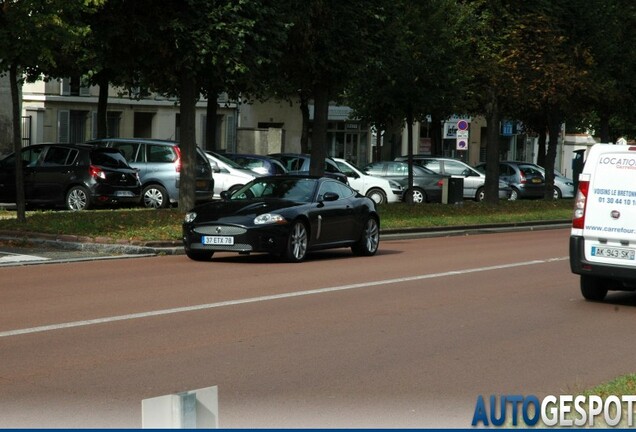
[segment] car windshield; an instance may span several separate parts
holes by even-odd
[[[212,156],[218,159],[229,166],[233,168],[239,169],[243,169],[245,168],[236,162],[224,156],[214,152],[209,152]]]
[[[264,179],[258,179],[251,182],[246,185],[231,196],[230,200],[245,200],[265,198],[270,199],[281,199],[299,202],[311,202],[314,194],[317,183],[317,179],[299,178],[268,178]]]

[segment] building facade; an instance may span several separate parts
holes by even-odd
[[[80,143],[97,137],[97,108],[99,87],[84,87],[76,85],[70,78],[24,84],[22,95],[22,112],[25,137],[25,144],[56,142]],[[179,109],[176,100],[155,95],[139,99],[124,96],[119,88],[111,87],[109,91],[107,114],[107,137],[155,138],[179,141]],[[217,141],[224,147],[234,146],[236,138],[236,106],[220,98],[216,121]],[[196,119],[197,141],[199,145],[206,148],[206,100],[201,99],[196,105]]]
[[[95,138],[99,87],[83,87],[69,78],[24,84],[22,91],[23,145],[52,142],[82,142]],[[218,101],[216,124],[216,149],[221,151],[262,154],[285,152],[296,153],[301,152],[302,116],[299,103],[280,100],[239,104],[233,103],[223,96]],[[351,117],[351,108],[334,104],[329,107],[328,120],[327,152],[328,156],[346,158],[361,167],[376,159],[390,160],[408,153],[407,129],[399,126],[386,132],[378,139],[372,127]],[[137,99],[123,95],[121,89],[110,87],[107,114],[107,136],[179,140],[179,108],[176,100],[158,95]],[[460,159],[472,166],[485,160],[487,141],[487,126],[484,117],[454,116],[442,124],[443,132],[442,154],[433,155]],[[503,121],[500,127],[500,160],[514,160],[536,162],[536,138],[521,134],[522,128],[515,122]],[[431,121],[413,124],[413,154],[432,154],[431,135]],[[2,103],[0,107],[0,146],[6,146],[6,152],[11,150],[10,104]],[[196,135],[198,145],[206,150],[206,99],[201,99],[196,106]],[[555,166],[563,171],[570,162],[561,142]],[[7,79],[0,79],[0,98],[7,97],[10,102]],[[459,121],[467,122],[467,131],[458,131]],[[314,107],[310,103],[309,112],[311,129]]]

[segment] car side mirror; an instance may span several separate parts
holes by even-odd
[[[327,192],[323,195],[322,200],[323,201],[327,201],[327,202],[331,201],[335,201],[339,199],[339,195],[337,193],[333,192]]]
[[[220,173],[221,171],[217,163],[212,161],[210,161],[210,165],[213,172],[214,173]]]
[[[220,194],[221,199],[226,200],[230,198],[232,194],[228,191],[222,191]]]

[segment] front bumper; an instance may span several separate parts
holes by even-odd
[[[276,253],[280,253],[284,252],[287,246],[288,236],[288,225],[267,225],[255,227],[248,227],[237,225],[209,224],[199,225],[188,223],[183,223],[183,240],[185,249],[193,251],[221,251],[243,253],[257,252]],[[203,236],[224,236],[233,238],[233,245],[215,244],[203,244]]]

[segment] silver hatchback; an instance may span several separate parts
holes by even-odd
[[[462,161],[450,158],[446,158],[429,156],[413,155],[413,164],[425,167],[436,173],[452,177],[456,177],[463,178],[463,197],[466,199],[472,199],[476,201],[482,201],[484,197],[485,174],[468,165]],[[509,199],[512,190],[505,182],[499,181],[499,199]],[[395,159],[397,161],[407,161],[407,157],[403,156]]]

